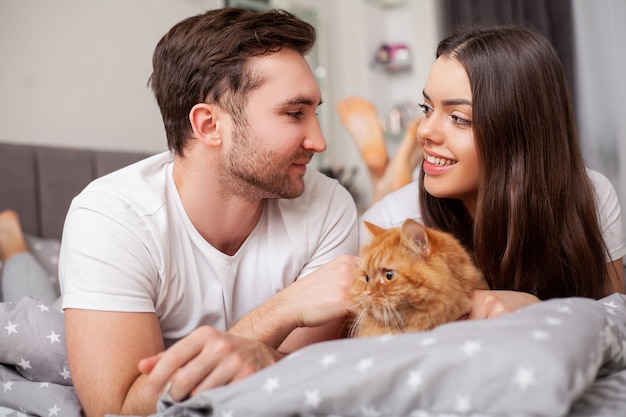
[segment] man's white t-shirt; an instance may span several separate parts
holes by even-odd
[[[64,308],[133,312],[156,312],[167,345],[183,337],[201,325],[210,325],[221,330],[227,330],[239,319],[291,283],[341,254],[356,254],[358,241],[357,215],[353,198],[337,181],[309,168],[305,176],[305,192],[296,199],[268,199],[258,224],[235,255],[229,256],[217,250],[204,240],[186,215],[172,178],[173,155],[166,151],[93,181],[72,202],[64,226],[59,268]]]
[[[587,173],[595,189],[596,199],[596,206],[598,211],[602,234],[608,249],[607,262],[619,259],[626,255],[626,247],[624,241],[620,208],[618,197],[612,184],[605,176],[598,172],[588,169]],[[365,220],[384,228],[399,227],[406,219],[410,218],[422,223],[422,218],[418,200],[418,182],[414,181],[393,193],[387,195],[363,214],[361,220]],[[360,221],[360,247],[364,246],[370,239],[369,234]]]

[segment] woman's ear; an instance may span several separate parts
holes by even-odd
[[[208,146],[220,146],[222,141],[221,137],[219,120],[220,112],[218,107],[212,104],[202,103],[198,103],[192,107],[189,116],[189,118],[195,139],[203,143]]]

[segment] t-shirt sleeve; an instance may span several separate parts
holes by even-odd
[[[624,243],[623,226],[621,214],[621,210],[617,194],[611,182],[603,175],[596,171],[588,170],[590,178],[595,188],[597,209],[602,233],[608,252],[607,262],[615,261],[626,255],[626,247]]]
[[[313,183],[308,184],[314,188],[306,207],[301,208],[299,221],[307,224],[308,259],[298,278],[306,275],[340,255],[345,254],[356,255],[358,242],[357,213],[355,201],[348,191],[335,180],[326,177],[319,174]],[[303,216],[305,212],[307,221]]]
[[[406,219],[410,218],[421,223],[422,221],[418,200],[418,183],[415,181],[396,191],[386,195],[366,211],[361,217],[359,223],[359,250],[369,242],[370,238],[369,232],[364,227],[363,221],[367,221],[383,228],[388,228],[400,226]]]
[[[72,308],[111,311],[154,312],[154,301],[158,276],[155,264],[150,255],[149,247],[146,243],[149,233],[141,217],[121,201],[117,200],[113,197],[95,193],[85,193],[74,199],[65,221],[60,254],[60,282],[63,300],[62,308]]]

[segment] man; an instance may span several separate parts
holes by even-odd
[[[161,39],[154,53],[150,83],[161,110],[171,153],[159,154],[91,183],[72,203],[65,223],[60,265],[66,325],[67,350],[73,382],[88,417],[110,414],[153,414],[159,396],[168,385],[171,398],[181,400],[202,390],[236,381],[309,343],[337,337],[350,306],[348,291],[357,267],[357,212],[349,193],[333,180],[306,168],[314,154],[327,148],[315,112],[321,101],[320,89],[303,55],[313,47],[316,32],[310,25],[283,11],[259,13],[238,9],[219,9],[181,21]]]

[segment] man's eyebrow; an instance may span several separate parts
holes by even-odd
[[[472,101],[467,99],[460,98],[458,99],[452,99],[444,100],[443,99],[442,104],[444,107],[457,105],[465,105],[472,106]],[[425,99],[432,101],[431,99],[425,91],[423,91],[423,95]]]
[[[295,96],[287,99],[281,104],[286,105],[299,105],[316,106],[320,106],[323,102],[324,101],[320,99],[317,103],[309,97],[304,95],[297,95]]]

